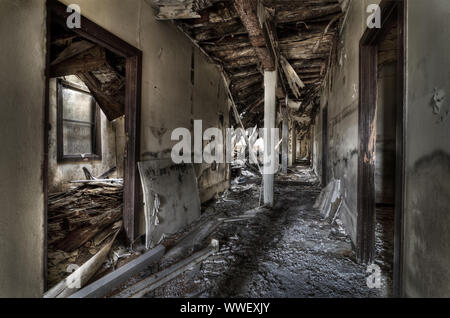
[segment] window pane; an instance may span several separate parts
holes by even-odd
[[[74,123],[67,122],[63,122],[63,131],[64,151],[64,155],[73,155],[88,154],[92,154],[93,151],[92,146],[92,127],[87,125],[82,125]]]
[[[92,99],[91,95],[66,88],[63,88],[63,119],[74,120],[88,122],[92,122],[94,121],[92,113]]]

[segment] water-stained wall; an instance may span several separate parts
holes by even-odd
[[[408,54],[406,140],[406,181],[404,228],[404,261],[403,286],[405,295],[413,297],[450,297],[450,137],[450,118],[446,117],[450,109],[450,59],[448,53],[450,46],[450,2],[443,0],[431,0],[427,1],[408,1]]]

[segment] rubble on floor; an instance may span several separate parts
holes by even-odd
[[[307,167],[298,167],[291,170],[287,176],[278,176],[276,180],[275,195],[277,199],[273,209],[254,209],[259,206],[261,178],[253,174],[237,176],[232,183],[230,190],[202,207],[203,211],[201,218],[179,233],[166,238],[163,242],[168,251],[159,264],[147,269],[117,289],[113,295],[138,285],[156,273],[161,273],[205,248],[213,237],[220,242],[220,249],[198,264],[158,286],[153,286],[139,296],[150,297],[384,297],[387,293],[385,280],[381,289],[370,289],[367,285],[366,266],[357,264],[350,239],[343,229],[339,220],[332,225],[312,206],[321,191],[319,182],[312,170]],[[241,217],[251,210],[251,217]]]

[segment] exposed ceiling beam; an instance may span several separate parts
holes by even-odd
[[[258,1],[252,0],[234,0],[234,6],[243,24],[249,35],[250,41],[255,50],[260,61],[264,69],[268,71],[274,71],[276,68],[276,63],[273,55],[270,41],[265,34],[264,29],[260,22],[257,11],[258,11]]]
[[[156,17],[156,19],[161,20],[186,19],[196,19],[201,18],[199,11],[203,10],[212,6],[220,0],[146,0],[147,3],[158,10]]]

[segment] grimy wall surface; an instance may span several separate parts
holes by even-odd
[[[44,1],[21,1],[7,0],[0,2],[0,40],[2,38],[0,66],[0,110],[0,145],[1,149],[0,162],[0,251],[0,297],[39,297],[43,291],[44,206],[43,188],[44,134],[43,124],[44,120],[45,64],[45,10]]]
[[[357,209],[357,178],[358,156],[358,112],[359,90],[359,42],[367,26],[366,22],[368,15],[366,11],[368,5],[380,2],[372,0],[356,0],[351,2],[346,24],[342,31],[338,45],[337,60],[334,67],[328,75],[332,77],[326,80],[327,82],[322,92],[321,109],[315,121],[314,129],[313,154],[313,162],[316,173],[322,176],[322,109],[328,104],[328,160],[327,171],[328,178],[340,179],[344,198],[341,215],[347,231],[350,235],[354,243],[356,243]]]
[[[450,2],[443,0],[416,1],[408,1],[408,55],[406,150],[406,180],[404,238],[405,247],[404,262],[404,291],[407,296],[416,297],[450,297],[450,120],[445,114],[450,110],[450,59],[449,55],[450,45]],[[433,108],[434,89],[438,90],[438,100],[444,92],[447,96],[435,114]],[[441,117],[445,117],[442,122]]]
[[[46,28],[45,23],[45,0],[23,1],[5,0],[0,2],[0,37],[2,41],[2,52],[0,82],[0,92],[2,97],[1,138],[2,155],[0,163],[2,178],[0,182],[0,204],[2,211],[0,222],[0,296],[21,296],[40,297],[43,292],[44,207],[42,177],[44,143],[45,49]],[[142,110],[141,123],[142,130],[141,159],[170,157],[170,149],[175,142],[169,140],[174,127],[192,127],[193,119],[204,119],[212,126],[222,112],[224,116],[224,126],[228,124],[228,105],[218,70],[195,51],[196,82],[191,83],[191,66],[193,47],[187,38],[169,22],[155,21],[153,9],[143,0],[106,0],[100,1],[78,0],[83,15],[129,43],[141,49],[143,53]],[[217,178],[210,177],[202,185],[210,194],[216,183],[218,190],[224,187],[224,176],[229,174],[222,168],[208,173],[217,174]],[[204,98],[207,93],[208,102],[197,102]],[[208,169],[199,169],[201,174]],[[73,2],[64,0],[65,5]]]
[[[403,265],[403,288],[405,296],[416,297],[435,297],[450,296],[450,155],[450,118],[446,117],[450,109],[450,101],[448,97],[450,90],[450,58],[448,57],[450,32],[450,2],[443,0],[415,0],[407,2],[407,98],[405,166],[406,171],[404,200],[405,205],[403,242],[404,246]],[[356,242],[357,193],[358,123],[359,55],[359,41],[366,27],[366,7],[371,1],[352,1],[348,18],[339,43],[338,59],[337,64],[332,72],[332,80],[324,87],[321,108],[328,104],[329,110],[329,151],[328,172],[330,176],[342,180],[344,201],[343,218],[347,231],[351,234],[352,240]],[[321,175],[322,137],[321,111],[315,120],[313,162],[316,173]]]

